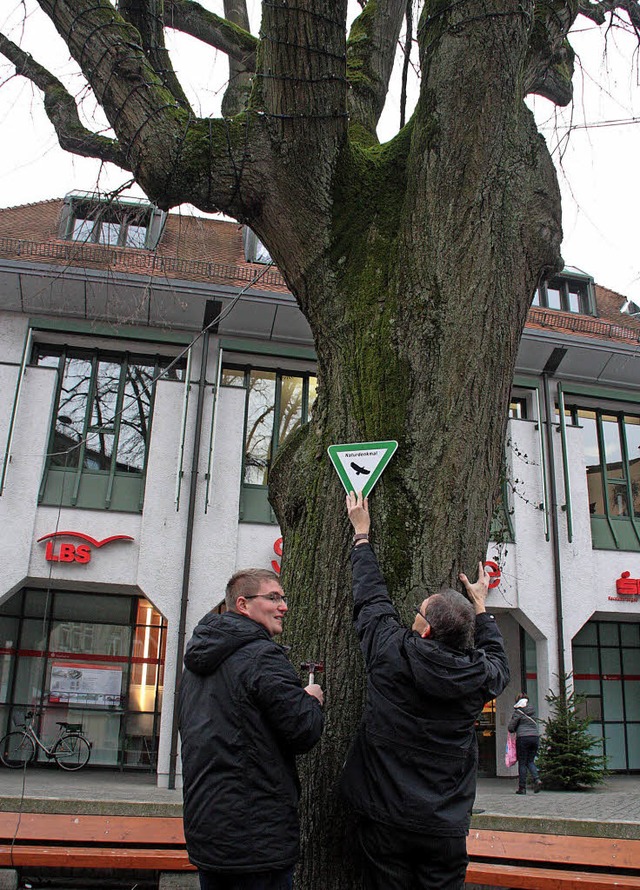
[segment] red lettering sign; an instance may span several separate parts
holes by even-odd
[[[489,569],[488,573],[491,579],[488,586],[490,590],[499,586],[501,579],[501,570],[499,566],[495,561],[488,560],[484,562],[484,567]]]
[[[45,551],[45,559],[50,562],[87,564],[91,561],[92,551],[88,544],[98,548],[118,540],[133,541],[132,537],[128,535],[115,535],[99,540],[84,533],[72,531],[60,531],[45,535],[37,540],[41,542],[47,540]],[[89,543],[81,544],[75,544],[68,542],[60,542],[56,552],[54,539],[59,537],[78,538]]]
[[[283,549],[283,538],[279,537],[274,543],[273,548],[274,552],[278,557],[282,557]],[[276,560],[272,560],[271,565],[273,570],[276,574],[280,574],[281,570],[280,563]]]
[[[638,596],[640,593],[640,579],[634,579],[630,577],[630,572],[627,571],[622,573],[620,578],[616,580],[616,593],[620,596]]]

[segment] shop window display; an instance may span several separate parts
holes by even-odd
[[[56,721],[65,720],[82,723],[93,744],[92,765],[154,769],[162,696],[166,622],[147,599],[136,597],[93,595],[75,592],[26,590],[8,600],[0,613],[0,633],[4,642],[0,673],[0,704],[4,732],[8,729],[14,715],[34,707],[43,712],[39,728],[45,739],[56,730]]]

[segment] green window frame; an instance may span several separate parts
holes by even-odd
[[[625,622],[603,621],[591,619],[577,633],[572,642],[573,678],[576,695],[580,695],[579,710],[580,716],[590,719],[589,732],[600,742],[602,751],[608,758],[608,769],[627,773],[640,770],[640,627],[637,622]]]
[[[276,519],[268,501],[268,479],[271,463],[279,447],[287,437],[309,421],[316,390],[316,377],[314,371],[242,365],[224,362],[220,385],[242,387],[246,390],[242,479],[240,503],[240,521],[276,524]]]
[[[565,416],[573,424],[584,428],[585,460],[593,549],[640,550],[640,432],[640,416],[622,409],[576,403],[565,407]]]
[[[169,379],[181,380],[184,374],[183,361],[169,369],[171,357],[36,343],[31,364],[56,369],[57,375],[53,416],[46,462],[39,494],[39,504],[135,512],[142,512],[156,382],[166,368]]]

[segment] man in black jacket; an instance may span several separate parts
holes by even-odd
[[[358,814],[366,890],[458,890],[463,887],[467,863],[466,840],[476,788],[477,752],[475,725],[485,703],[501,693],[509,681],[509,669],[502,638],[493,617],[485,612],[489,576],[480,562],[478,582],[471,584],[465,574],[459,575],[470,599],[451,589],[440,590],[416,605],[416,618],[410,631],[400,623],[368,539],[370,524],[367,500],[348,494],[347,509],[355,531],[352,555],[354,621],[367,669],[367,694],[363,719],[345,765],[342,780],[343,793]]]
[[[323,729],[322,690],[317,683],[303,687],[282,646],[271,639],[281,631],[287,604],[276,573],[258,568],[238,571],[228,582],[225,599],[228,611],[221,615],[210,611],[197,626],[186,650],[178,704],[183,772],[184,827],[189,857],[199,871],[201,890],[290,890],[294,865],[299,857],[299,827],[297,809],[300,787],[294,758],[315,746]]]

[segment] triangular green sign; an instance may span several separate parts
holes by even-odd
[[[370,493],[397,448],[397,441],[384,441],[380,442],[339,444],[328,446],[328,454],[347,493],[353,492],[357,494],[362,491],[364,497]]]

